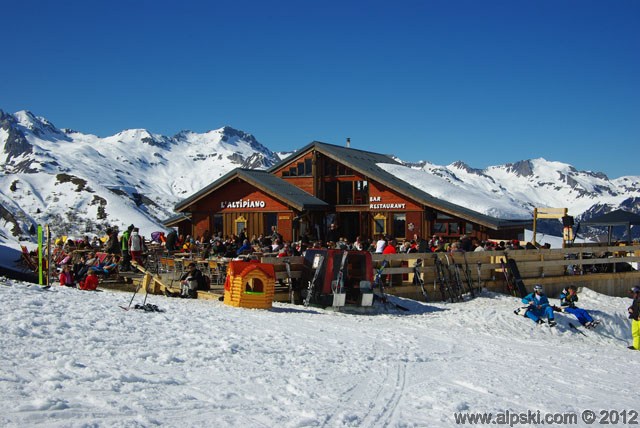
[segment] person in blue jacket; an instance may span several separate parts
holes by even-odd
[[[567,314],[568,313],[573,314],[581,324],[587,328],[592,328],[598,324],[585,309],[579,308],[575,305],[578,299],[576,286],[572,285],[562,291],[560,295],[560,300],[561,306]]]
[[[238,256],[251,253],[253,250],[253,248],[250,243],[248,239],[244,239],[243,242],[242,246],[240,246],[236,252]]]
[[[556,326],[556,322],[554,319],[554,313],[553,309],[550,305],[547,297],[543,292],[543,286],[536,284],[533,292],[522,298],[522,303],[529,305],[525,315],[538,324],[542,324],[545,322],[540,318],[546,315],[550,327]]]

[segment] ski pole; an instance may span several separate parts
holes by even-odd
[[[149,290],[149,287],[147,286],[144,288],[146,289],[145,292],[146,290],[145,296],[143,302],[143,306],[147,305],[146,304],[146,302],[149,292],[148,294]]]
[[[129,310],[133,301],[134,298],[140,288],[142,284],[141,282],[136,288],[131,299],[127,308],[125,308],[122,306],[120,307],[126,310]]]

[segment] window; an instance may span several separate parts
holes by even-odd
[[[264,216],[264,227],[263,234],[266,238],[267,237],[272,235],[272,226],[276,226],[277,229],[277,214],[275,213],[265,213]]]
[[[324,169],[324,176],[327,177],[332,177],[336,176],[336,164],[331,161],[327,160],[325,160],[324,166],[323,171]]]
[[[469,223],[466,223],[465,228],[465,229],[464,233],[469,234],[471,234],[472,233],[474,229],[473,228],[473,224]]]
[[[355,181],[354,184],[355,188],[354,197],[354,204],[358,205],[362,204],[366,204],[369,199],[368,188],[368,181]]]
[[[213,225],[212,229],[214,233],[222,232],[223,230],[223,215],[219,214],[215,214],[213,217]]]
[[[433,232],[435,234],[441,235],[440,234],[444,235],[448,234],[447,229],[447,223],[440,222],[436,222],[434,225]]]
[[[312,174],[312,159],[310,158],[304,160],[305,166],[305,175],[307,176],[311,176]]]
[[[234,230],[236,235],[240,235],[241,232],[245,231],[246,227],[246,220],[243,216],[239,216],[235,221],[234,220],[235,226]]]
[[[353,204],[353,181],[343,181],[339,183],[339,205],[349,205]]]
[[[443,235],[460,235],[461,233],[460,229],[460,225],[457,221],[453,221],[447,222],[437,221],[434,225],[433,232],[434,234]]]
[[[382,214],[378,213],[380,214],[376,214],[373,218],[373,231],[375,235],[384,234],[386,234],[386,216]]]
[[[324,201],[330,205],[337,205],[337,182],[333,181],[331,182],[324,182]]]
[[[352,169],[345,166],[341,164],[339,164],[338,167],[337,175],[342,176],[354,175]]]
[[[406,232],[406,215],[403,213],[393,214],[393,236],[397,238],[405,238]]]

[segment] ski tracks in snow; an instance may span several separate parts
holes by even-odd
[[[397,420],[397,412],[402,402],[407,380],[407,362],[401,361],[386,364],[383,377],[379,371],[372,371],[368,377],[350,385],[339,399],[340,404],[322,423],[321,427],[352,426],[383,427],[392,426]],[[358,411],[354,412],[354,403],[358,404],[362,412]]]

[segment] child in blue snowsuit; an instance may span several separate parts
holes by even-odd
[[[564,310],[564,312],[572,314],[576,317],[580,324],[588,328],[591,328],[595,326],[594,320],[586,310],[581,308],[576,307],[576,302],[578,301],[577,290],[575,286],[572,285],[565,289],[564,289],[560,295],[560,300],[561,306]]]
[[[526,316],[528,317],[538,324],[544,323],[540,317],[546,316],[551,327],[555,326],[554,313],[553,309],[550,305],[547,296],[543,293],[543,289],[541,285],[538,284],[534,286],[534,292],[529,294],[522,299],[523,303],[528,305]]]

